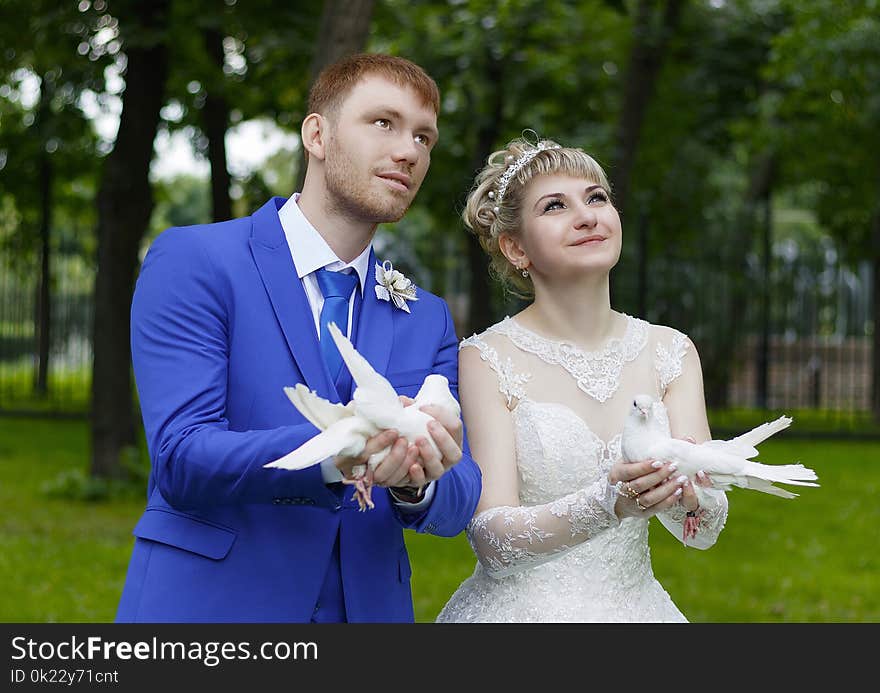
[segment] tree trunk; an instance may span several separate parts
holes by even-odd
[[[490,91],[486,97],[489,106],[487,115],[481,119],[478,127],[471,165],[469,171],[478,171],[482,169],[488,157],[495,149],[502,125],[504,80],[503,65],[502,61],[494,57],[487,43],[485,86]],[[489,272],[489,259],[474,234],[468,233],[468,265],[470,274],[469,307],[464,334],[469,335],[483,330],[495,321],[492,312],[492,302],[493,282]]]
[[[230,194],[230,177],[227,164],[225,141],[229,120],[229,105],[223,88],[224,80],[223,66],[225,61],[223,45],[223,35],[218,29],[208,28],[203,33],[205,47],[216,70],[215,77],[208,90],[202,114],[205,134],[208,141],[208,156],[211,167],[212,215],[213,221],[222,221],[232,218],[232,208]]]
[[[612,176],[616,207],[625,213],[628,202],[632,174],[637,154],[637,150],[645,115],[654,92],[670,39],[678,27],[683,0],[667,0],[659,28],[653,29],[655,0],[639,0],[633,27],[634,37],[630,54],[622,108],[617,130],[615,154],[613,161],[614,172]]]
[[[52,115],[51,104],[55,90],[54,80],[48,73],[41,77],[40,98],[37,109],[36,129],[40,133],[42,146],[39,158],[39,197],[40,201],[39,250],[40,265],[35,298],[34,326],[36,339],[36,360],[34,374],[34,391],[37,396],[44,397],[48,394],[48,382],[50,351],[51,311],[50,240],[52,225],[54,172],[51,156],[47,149],[47,145],[52,135]]]
[[[761,259],[760,330],[755,366],[756,384],[756,398],[755,405],[758,409],[767,410],[769,406],[769,367],[770,363],[769,344],[772,329],[771,320],[771,306],[770,299],[771,295],[772,257],[772,196],[768,190],[768,195],[761,199],[764,215],[761,225],[761,236],[762,246]]]
[[[152,210],[153,200],[148,176],[164,93],[168,67],[166,38],[169,0],[155,0],[149,3],[138,3],[135,16],[120,18],[127,37],[150,37],[148,41],[126,43],[127,64],[121,119],[114,148],[105,161],[98,194],[98,237],[93,334],[94,356],[92,379],[92,475],[108,477],[121,475],[120,451],[136,442],[130,367],[130,307],[141,241],[147,229]]]
[[[45,397],[48,393],[48,381],[50,350],[51,299],[50,286],[51,282],[50,269],[50,238],[52,222],[52,198],[53,168],[49,153],[43,149],[40,158],[40,186],[41,208],[40,235],[40,269],[38,281],[35,323],[37,339],[37,366],[35,371],[34,390],[38,396]]]
[[[317,41],[310,70],[310,85],[324,67],[346,56],[363,50],[368,38],[374,4],[374,0],[325,0],[320,25]],[[302,189],[305,176],[305,160],[299,166],[296,185],[297,192]]]
[[[777,167],[776,151],[768,150],[754,157],[750,167],[749,183],[743,197],[735,225],[737,231],[736,242],[731,244],[730,252],[722,255],[722,261],[736,270],[732,273],[733,283],[727,296],[727,304],[722,315],[744,317],[744,308],[754,294],[754,288],[747,283],[749,273],[747,259],[757,235],[759,221],[754,212],[755,200],[769,200],[772,195]],[[731,367],[737,349],[747,335],[750,324],[746,319],[731,319],[723,323],[724,328],[713,344],[706,344],[702,356],[707,404],[711,407],[722,408],[728,405]]]
[[[880,203],[875,209],[871,224],[872,274],[873,305],[872,309],[873,317],[872,362],[872,396],[871,403],[874,420],[880,425]]]

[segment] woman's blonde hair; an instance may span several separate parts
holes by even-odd
[[[482,247],[490,257],[490,273],[499,280],[510,293],[523,298],[534,296],[533,282],[510,263],[499,247],[499,236],[506,235],[517,238],[521,231],[521,213],[524,188],[533,177],[544,175],[564,175],[586,179],[593,183],[601,185],[610,193],[610,187],[604,169],[580,148],[564,147],[551,140],[536,140],[534,145],[523,136],[509,142],[506,148],[494,152],[488,157],[486,166],[477,174],[474,185],[469,194],[462,217],[467,228],[476,235]]]

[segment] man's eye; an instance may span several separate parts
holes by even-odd
[[[416,135],[415,138],[416,142],[424,146],[429,146],[431,140],[427,136],[423,135]]]
[[[382,128],[386,128],[390,127],[390,121],[386,119],[378,119],[374,121],[374,125],[375,124]]]

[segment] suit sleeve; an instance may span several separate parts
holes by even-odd
[[[292,502],[336,508],[341,500],[342,489],[331,489],[323,481],[319,464],[301,471],[266,469],[262,466],[292,450],[316,434],[318,429],[307,423],[268,430],[231,431],[226,417],[227,395],[228,345],[231,315],[227,304],[231,293],[227,278],[216,270],[197,232],[172,228],[156,238],[145,259],[134,292],[131,313],[131,338],[132,360],[151,461],[150,493],[157,487],[167,502],[184,511],[214,505]]]
[[[420,514],[410,514],[397,510],[396,515],[404,527],[415,531],[449,537],[455,536],[463,531],[472,518],[481,494],[481,471],[471,456],[465,430],[463,442],[463,458],[435,482],[435,492],[432,502],[425,512]],[[452,394],[458,400],[458,341],[450,312],[445,302],[441,302],[445,329],[431,372],[441,374],[447,377]]]

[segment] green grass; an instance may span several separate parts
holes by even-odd
[[[715,546],[705,551],[686,549],[656,519],[651,522],[650,542],[655,575],[691,622],[880,622],[880,555],[876,547],[880,515],[880,442],[820,441],[770,441],[762,444],[761,462],[780,464],[799,460],[819,473],[821,488],[804,488],[799,498],[788,500],[735,488],[728,493],[730,510],[727,522]],[[409,533],[407,539],[413,563],[413,588],[417,621],[432,621],[450,594],[473,570],[475,559],[463,536],[447,539]]]
[[[83,421],[2,419],[0,423],[0,506],[4,510],[0,523],[0,622],[112,622],[121,591],[133,538],[131,532],[143,508],[143,500],[132,499],[97,503],[48,498],[41,488],[67,470],[86,467],[88,455],[88,427]]]
[[[880,520],[880,442],[781,440],[763,443],[761,460],[772,464],[799,460],[818,471],[822,487],[804,489],[800,497],[790,501],[737,489],[729,492],[730,516],[717,544],[706,552],[684,548],[656,521],[652,521],[651,546],[656,576],[689,619],[696,622],[880,622],[880,562],[875,541]],[[109,622],[114,616],[133,540],[130,533],[144,506],[141,498],[89,503],[47,497],[42,488],[66,470],[85,467],[88,454],[88,430],[85,422],[0,418],[0,575],[0,622]],[[450,539],[406,532],[413,566],[413,588],[417,622],[432,621],[455,588],[472,572],[475,560],[463,535]]]

